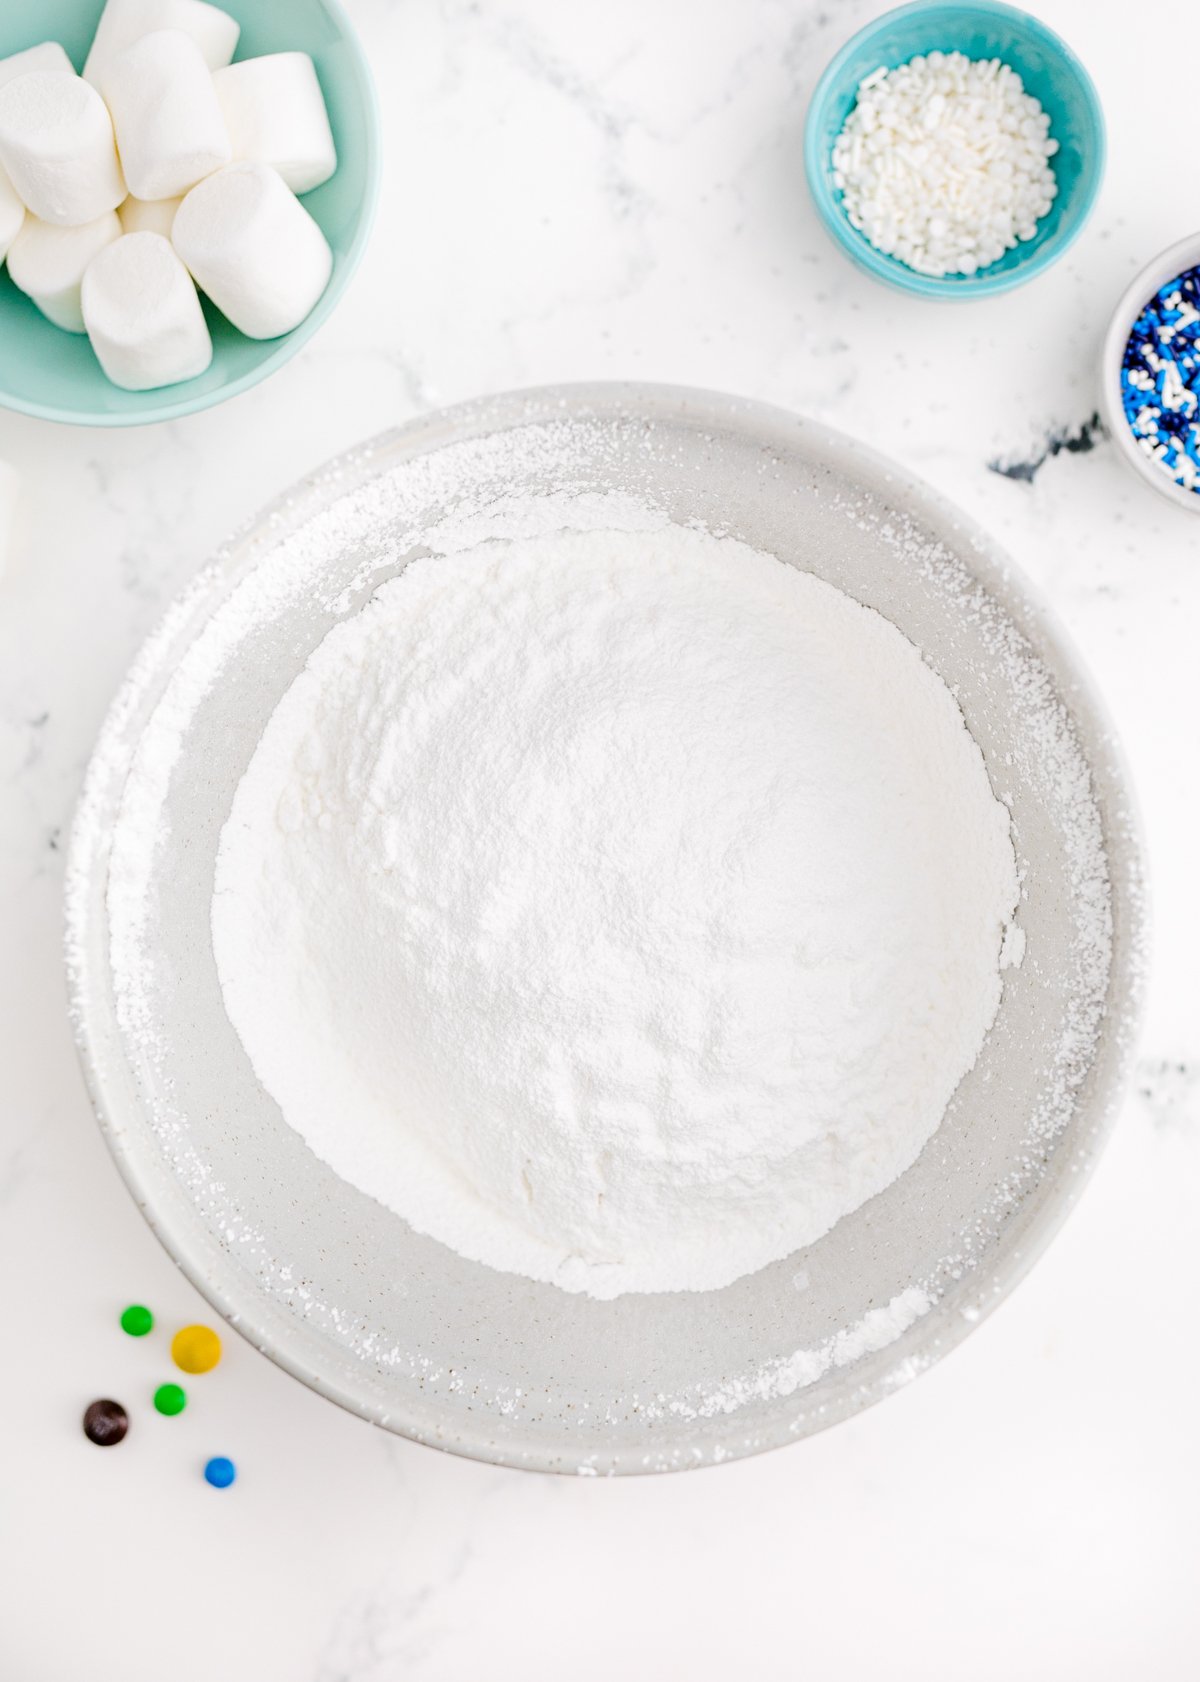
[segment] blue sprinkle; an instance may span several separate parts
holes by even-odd
[[[1147,303],[1132,327],[1123,353],[1121,387],[1126,422],[1138,443],[1181,487],[1200,494],[1200,267],[1195,267],[1167,282]]]
[[[233,1484],[237,1475],[235,1464],[229,1458],[217,1456],[210,1459],[204,1467],[204,1477],[209,1484],[216,1488],[226,1488]]]

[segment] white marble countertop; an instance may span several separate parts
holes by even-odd
[[[819,229],[802,183],[801,132],[808,90],[835,45],[881,5],[852,0],[350,0],[383,88],[387,166],[381,222],[364,268],[332,323],[274,380],[227,406],[160,429],[88,433],[0,414],[0,451],[24,476],[23,520],[0,596],[0,1030],[5,1087],[0,1133],[0,1265],[5,1286],[0,1553],[0,1676],[10,1682],[401,1682],[832,1677],[896,1682],[1107,1681],[1195,1674],[1200,1466],[1196,1425],[1200,1151],[1200,876],[1197,729],[1200,707],[1200,524],[1129,477],[1095,426],[1097,344],[1109,307],[1137,266],[1200,222],[1200,196],[1177,165],[1189,142],[1187,100],[1147,117],[1126,0],[1034,0],[1034,9],[1067,34],[1095,74],[1109,116],[1112,165],[1091,227],[1059,267],[1009,297],[955,308],[894,296],[847,266]],[[1095,1181],[1048,1256],[997,1315],[940,1367],[869,1414],[794,1448],[698,1475],[598,1485],[488,1469],[391,1439],[308,1392],[233,1336],[208,1408],[98,1455],[78,1431],[83,1402],[156,1382],[163,1354],[113,1331],[125,1301],[148,1300],[168,1323],[206,1314],[146,1228],[111,1166],[88,1107],[65,1019],[59,936],[63,835],[102,710],[139,642],[209,550],[258,505],[333,452],[428,407],[504,387],[603,376],[657,379],[730,390],[804,410],[875,443],[936,483],[1000,536],[1052,599],[1092,666],[1124,735],[1145,810],[1158,919],[1156,963],[1138,1083]],[[1181,0],[1140,0],[1135,34],[1170,52],[1191,16]],[[202,1484],[196,1462],[219,1446],[239,1460],[242,1481],[224,1496]]]

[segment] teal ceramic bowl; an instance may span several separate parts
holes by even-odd
[[[805,159],[808,184],[822,222],[840,248],[864,271],[903,290],[927,297],[975,298],[1003,292],[1029,280],[1055,262],[1077,237],[1093,207],[1104,171],[1105,123],[1096,90],[1086,70],[1068,46],[1038,19],[996,0],[918,0],[882,15],[851,38],[832,59],[813,92],[805,129]],[[859,82],[879,66],[892,68],[930,50],[957,51],[972,59],[998,57],[1011,66],[1051,118],[1051,133],[1061,148],[1052,160],[1059,190],[1049,213],[1040,221],[1034,238],[1017,246],[992,265],[969,276],[927,277],[875,249],[861,232],[851,226],[832,180],[832,145],[856,101]]]
[[[238,59],[286,49],[306,50],[314,60],[328,106],[338,157],[338,172],[327,182],[302,200],[321,227],[333,250],[334,266],[327,290],[309,317],[291,333],[267,342],[244,338],[205,300],[215,354],[206,373],[181,384],[141,393],[123,391],[106,380],[86,338],[67,333],[51,325],[0,269],[0,405],[56,421],[98,426],[140,425],[181,417],[243,392],[279,368],[316,332],[333,311],[363,253],[373,218],[379,183],[380,124],[373,83],[366,59],[338,0],[218,0],[241,24]],[[5,0],[0,7],[0,58],[45,40],[61,40],[77,69],[82,66],[102,8],[102,0]]]

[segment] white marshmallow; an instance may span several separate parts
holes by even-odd
[[[19,478],[15,469],[7,462],[0,460],[0,578],[4,573],[14,525],[19,491]]]
[[[58,42],[47,41],[0,60],[0,87],[18,76],[33,72],[63,72],[74,75],[74,67],[64,49]]]
[[[123,231],[129,233],[148,231],[158,233],[169,240],[177,208],[182,201],[180,196],[154,200],[141,200],[130,195],[118,209]]]
[[[75,334],[85,332],[81,303],[81,285],[87,268],[98,253],[121,236],[121,225],[115,212],[110,211],[92,222],[76,227],[58,227],[27,215],[23,228],[9,251],[8,264],[11,281],[31,298],[44,315],[57,326]]]
[[[180,30],[191,37],[200,50],[209,69],[214,70],[231,63],[240,32],[240,25],[226,13],[200,0],[108,0],[83,69],[84,78],[98,87],[102,86],[105,74],[115,58],[147,34],[164,29]]]
[[[230,142],[211,75],[195,42],[179,30],[163,30],[147,35],[116,57],[105,73],[102,89],[110,110],[125,177],[132,195],[145,201],[179,196],[231,159]]]
[[[331,178],[337,167],[336,152],[325,103],[312,59],[304,52],[283,52],[240,61],[214,73],[213,82],[221,104],[236,160],[258,161],[273,166],[294,193],[303,194]]]
[[[15,191],[4,169],[0,165],[0,266],[4,261],[7,253],[20,231],[26,215],[25,206]]]
[[[324,291],[332,271],[332,253],[319,227],[274,169],[260,163],[233,163],[199,184],[182,200],[171,234],[175,248],[201,288],[241,333],[258,340],[276,337],[293,329],[308,315]]]
[[[30,72],[0,86],[0,162],[6,169],[17,193],[34,216],[59,226],[79,226],[115,209],[125,196],[125,185],[119,165],[109,113],[98,93],[74,74],[58,72]]]
[[[211,362],[212,344],[194,283],[168,240],[150,231],[123,235],[92,262],[83,278],[83,313],[91,343],[108,379],[122,388],[139,392],[190,379],[204,372]]]

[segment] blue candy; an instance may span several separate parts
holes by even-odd
[[[1121,384],[1124,413],[1132,434],[1144,450],[1181,486],[1200,494],[1200,268],[1194,268],[1167,282],[1147,303],[1131,329],[1123,356]]]
[[[229,1458],[217,1456],[210,1459],[204,1467],[204,1477],[209,1484],[216,1488],[226,1488],[233,1484],[237,1475],[235,1464]]]

